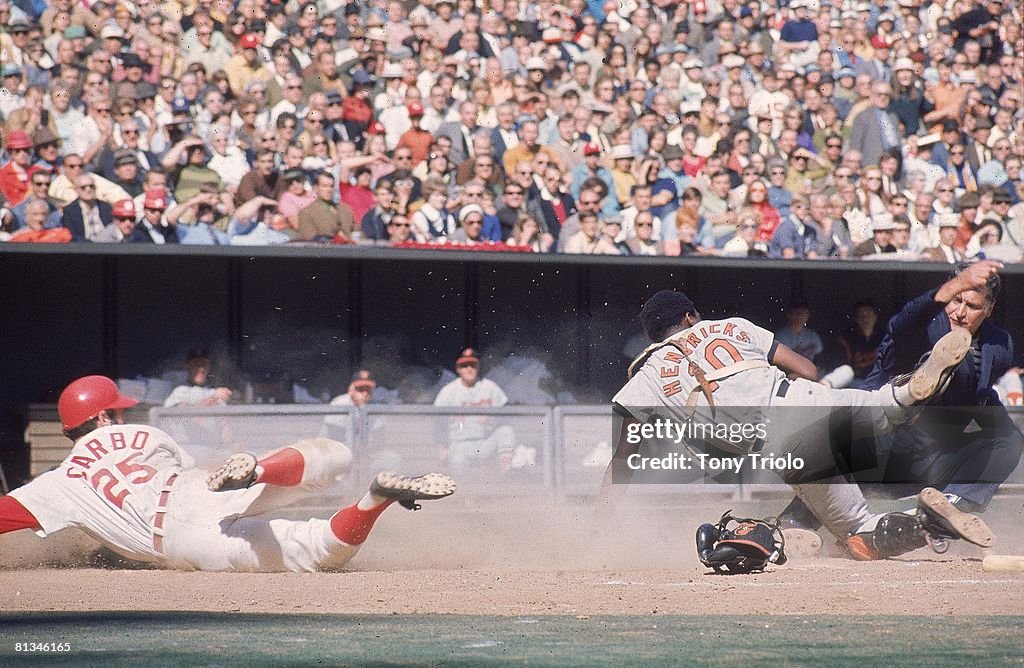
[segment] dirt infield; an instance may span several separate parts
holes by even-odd
[[[631,508],[618,524],[596,531],[586,508],[508,502],[507,508],[478,508],[452,500],[445,506],[434,504],[415,514],[394,509],[384,515],[363,549],[344,572],[304,574],[211,574],[96,566],[81,557],[95,546],[88,538],[71,532],[43,541],[25,531],[0,538],[0,612],[51,611],[198,611],[260,613],[327,613],[368,614],[445,613],[475,615],[744,615],[1024,615],[1024,573],[984,573],[981,568],[982,549],[958,544],[942,556],[925,549],[888,562],[862,563],[835,557],[796,560],[758,575],[732,576],[711,575],[696,559],[692,535],[699,521],[715,520],[725,507],[710,509]],[[1024,502],[1019,498],[999,498],[985,517],[999,537],[996,553],[1024,553]],[[736,507],[739,513],[768,514],[782,505],[775,501]]]

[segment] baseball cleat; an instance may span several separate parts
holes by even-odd
[[[815,557],[820,553],[822,546],[821,536],[816,532],[808,529],[796,528],[788,528],[781,531],[784,539],[784,547],[786,555],[792,559],[798,559]]]
[[[207,479],[207,486],[209,490],[214,492],[229,491],[248,488],[255,484],[257,477],[257,460],[254,455],[247,453],[237,453],[232,455],[216,470]]]
[[[908,385],[909,395],[914,402],[923,402],[938,393],[954,369],[964,359],[971,343],[971,334],[965,329],[955,329],[940,338],[933,347],[931,353],[923,364],[913,372]]]
[[[995,535],[985,522],[977,516],[960,510],[942,492],[929,487],[922,490],[918,496],[919,508],[924,516],[922,523],[929,534],[937,533],[939,538],[946,536],[962,539],[982,547],[992,547],[996,540]]]
[[[456,489],[455,481],[447,475],[436,473],[431,473],[416,477],[411,477],[388,471],[381,471],[370,485],[370,493],[397,501],[405,507],[414,510],[420,509],[416,501],[438,499],[451,495]]]

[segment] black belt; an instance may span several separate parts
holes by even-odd
[[[779,385],[776,393],[776,397],[783,398],[785,397],[791,384],[787,379],[783,379]]]

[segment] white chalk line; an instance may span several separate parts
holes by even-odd
[[[878,586],[962,585],[973,585],[984,584],[998,585],[1015,584],[1024,586],[1024,579],[997,580],[977,579],[908,580],[898,580],[890,582],[882,582],[878,580],[834,581],[815,583],[794,581],[778,582],[765,582],[749,581],[740,576],[715,576],[713,581],[673,582],[656,583],[614,580],[589,583],[604,586],[620,586],[662,588],[679,588],[702,587],[715,588],[725,585],[740,584],[744,587],[779,588],[796,586],[813,585],[817,587]]]

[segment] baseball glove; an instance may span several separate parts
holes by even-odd
[[[732,516],[730,510],[724,513],[717,525],[706,523],[699,526],[696,533],[697,552],[702,563],[720,573],[741,574],[764,570],[768,563],[783,564],[787,561],[784,550],[784,537],[775,518],[760,519],[738,518]]]

